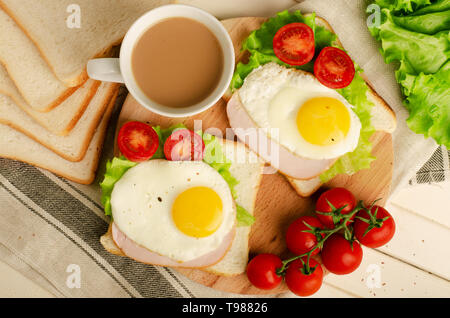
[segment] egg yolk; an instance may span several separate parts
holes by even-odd
[[[172,208],[172,217],[177,228],[183,233],[189,236],[199,238],[206,237],[212,234],[218,229],[222,222],[223,218],[223,207],[221,198],[215,191],[207,187],[193,187],[183,192],[176,198]]]
[[[351,120],[349,112],[345,105],[340,101],[334,98],[326,97],[317,97],[309,100],[302,105],[297,114],[297,128],[302,137],[308,142],[314,145],[322,146],[326,146],[334,144],[343,140],[348,133],[350,128],[350,124]]]

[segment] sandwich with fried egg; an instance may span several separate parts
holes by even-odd
[[[299,195],[308,196],[315,192],[321,185],[339,174],[353,174],[360,170],[369,168],[371,163],[375,159],[371,154],[372,147],[369,139],[375,131],[393,132],[396,127],[395,113],[374,91],[365,80],[362,71],[352,60],[345,51],[330,25],[324,20],[312,14],[303,15],[300,11],[292,12],[284,11],[264,23],[261,28],[251,33],[243,45],[243,50],[250,52],[248,61],[237,65],[228,97],[227,113],[230,124],[238,138],[287,178]]]
[[[248,261],[250,228],[254,221],[253,214],[254,206],[265,163],[243,144],[199,132],[194,133],[181,126],[176,126],[166,129],[135,122],[126,124],[120,131],[118,139],[122,155],[108,162],[104,180],[101,184],[103,192],[102,200],[105,207],[105,212],[112,217],[111,224],[107,233],[101,237],[101,243],[110,253],[128,257],[140,262],[154,265],[184,268],[197,268],[220,275],[229,276],[239,275],[244,272]],[[127,153],[133,146],[131,139],[137,140],[147,148],[152,148],[151,143],[141,142],[149,135],[144,130],[154,131],[158,137],[158,145],[151,158],[135,160],[138,156]],[[186,151],[190,154],[189,145],[194,149],[202,149],[203,156],[174,157]],[[128,135],[128,149],[122,144],[123,134]],[[187,141],[191,136],[199,146]],[[136,149],[138,153],[145,153],[145,149]],[[128,132],[126,126],[131,127]]]

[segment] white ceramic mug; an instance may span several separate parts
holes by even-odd
[[[233,75],[235,63],[235,57],[233,43],[228,33],[220,21],[210,14],[200,9],[190,6],[174,4],[170,5],[162,6],[150,11],[138,19],[132,26],[127,33],[122,44],[120,54],[120,58],[107,58],[90,60],[87,67],[87,71],[90,78],[102,81],[124,83],[129,91],[138,102],[151,111],[164,116],[173,117],[185,117],[194,115],[204,111],[212,106],[224,95],[230,84]],[[136,81],[132,71],[132,53],[136,43],[140,38],[149,28],[163,20],[174,17],[183,17],[192,19],[205,25],[217,38],[222,48],[224,57],[224,63],[223,72],[218,85],[214,91],[204,100],[195,105],[183,108],[173,108],[162,105],[148,98],[140,88]]]

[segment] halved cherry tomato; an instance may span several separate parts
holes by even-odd
[[[333,89],[338,89],[346,87],[352,82],[355,75],[355,68],[352,60],[347,53],[340,49],[333,47],[324,47],[315,61],[314,69],[314,73],[317,79],[324,85]]]
[[[321,194],[316,204],[316,211],[324,213],[331,213],[333,210],[330,204],[337,209],[342,208],[339,214],[333,215],[327,215],[316,213],[318,218],[323,225],[330,229],[335,229],[335,223],[338,223],[340,215],[347,214],[351,212],[355,208],[356,204],[356,200],[354,196],[351,192],[344,188],[337,187],[329,190]]]
[[[281,259],[277,256],[273,254],[259,254],[250,261],[247,267],[247,276],[250,282],[256,287],[260,289],[268,290],[273,289],[279,285],[282,281],[282,277],[276,273],[277,269],[282,267],[282,263]]]
[[[315,52],[315,42],[313,30],[307,25],[303,23],[292,23],[284,26],[278,30],[273,40],[273,48],[276,56],[282,61],[291,65],[303,65],[309,62],[313,59]]]
[[[142,162],[151,158],[157,150],[159,145],[159,137],[152,127],[142,122],[132,121],[134,122],[129,122],[123,125],[120,130],[118,136],[118,145],[121,153],[128,159],[135,162]]]
[[[171,136],[167,139],[164,145],[164,153],[167,160],[174,161],[199,161],[203,159],[205,146],[203,139],[197,134],[190,130],[186,129],[180,129],[173,132]]]
[[[352,243],[346,240],[344,236],[340,234],[332,234],[325,242],[321,253],[323,264],[330,272],[339,275],[349,274],[357,269],[361,263],[363,255],[362,249],[359,243],[355,241]]]
[[[310,230],[310,228],[305,225],[305,223],[313,227],[319,228],[323,228],[323,224],[315,217],[309,216],[302,216],[293,222],[289,227],[286,234],[286,243],[289,250],[295,254],[300,255],[308,252],[314,248],[317,244],[318,239],[317,239],[316,235],[308,232],[303,232],[306,230]],[[312,256],[318,254],[320,250],[317,248],[312,252]]]
[[[321,266],[318,262],[313,259],[310,259],[309,262],[311,273],[307,274],[304,271],[304,266],[301,260],[296,260],[291,263],[288,268],[286,272],[285,279],[287,285],[290,290],[295,294],[302,297],[309,296],[317,292],[320,288],[322,284],[323,278],[323,270]],[[303,257],[303,261],[306,263],[307,259]]]
[[[373,248],[381,247],[390,241],[394,235],[395,231],[395,223],[390,213],[382,207],[374,205],[370,210],[371,217],[365,209],[361,210],[356,216],[356,220],[354,224],[355,235],[359,242],[364,245]],[[371,230],[368,231],[369,225]]]

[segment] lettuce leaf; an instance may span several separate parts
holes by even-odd
[[[223,152],[221,144],[216,137],[198,132],[202,137],[205,143],[205,154],[204,161],[218,172],[229,185],[233,198],[236,199],[237,195],[235,187],[239,182],[230,172],[231,162],[228,160]],[[103,181],[100,184],[102,191],[101,201],[104,207],[105,215],[112,216],[111,203],[111,196],[114,186],[128,170],[137,165],[137,163],[130,161],[123,156],[119,158],[115,157],[106,163],[106,170]],[[186,128],[184,124],[178,124],[166,129],[162,129],[158,126],[153,127],[157,133],[159,138],[159,147],[152,159],[164,159],[163,146],[168,137],[176,130]],[[238,226],[249,226],[253,224],[255,220],[253,216],[236,203]]]
[[[410,129],[427,137],[433,137],[440,145],[445,145],[450,149],[450,60],[437,73],[430,75],[420,74],[416,77],[413,88],[405,101],[405,105],[410,113],[407,123]]]
[[[251,33],[243,45],[243,49],[250,52],[248,64],[238,63],[231,85],[231,90],[236,90],[242,86],[246,77],[255,69],[270,62],[274,62],[287,67],[292,68],[293,66],[284,63],[276,57],[273,48],[273,38],[278,30],[283,26],[289,23],[300,22],[307,24],[313,29],[315,35],[316,57],[323,48],[329,46],[335,46],[336,39],[336,35],[322,27],[315,24],[315,13],[306,17],[302,15],[300,11],[292,12],[285,11],[278,13],[276,17],[270,19],[257,30]],[[327,171],[323,173],[320,177],[323,182],[327,182],[335,176],[339,174],[346,174],[350,175],[360,170],[370,168],[370,164],[375,158],[371,155],[372,145],[369,141],[370,136],[374,133],[374,129],[371,124],[370,119],[370,111],[373,105],[367,98],[368,87],[363,79],[359,75],[360,70],[357,66],[358,73],[352,83],[348,87],[337,91],[351,103],[362,124],[362,128],[359,143],[357,147],[354,151],[343,156]],[[310,63],[295,68],[313,72],[314,58]]]
[[[405,29],[416,32],[432,35],[442,31],[450,29],[450,9],[448,10],[439,12],[435,12],[422,15],[418,15],[401,16],[399,17],[393,16],[393,22],[399,26]]]
[[[429,5],[424,7],[412,13],[412,15],[422,15],[424,14],[438,12],[450,10],[450,0],[438,0]]]
[[[255,217],[252,215],[240,205],[236,204],[236,210],[237,216],[236,214],[237,222],[237,226],[240,227],[251,226],[255,221]]]
[[[412,12],[419,8],[421,8],[427,5],[431,4],[431,0],[377,0],[375,1],[380,7],[397,12],[402,12],[406,13],[408,12]]]
[[[450,74],[449,70],[450,50],[450,0],[426,1],[411,1],[411,6],[403,5],[409,1],[391,0],[378,1],[374,2],[382,5],[382,23],[369,28],[373,36],[381,42],[381,51],[386,63],[396,62],[399,66],[396,72],[396,78],[401,87],[404,98],[404,104],[409,113],[407,123],[410,129],[416,133],[435,139],[437,143],[450,149]]]
[[[115,184],[128,170],[137,165],[137,163],[130,161],[124,157],[114,157],[112,160],[107,162],[106,166],[106,170],[103,181],[100,184],[102,191],[101,201],[104,207],[105,213],[106,215],[110,216],[112,215],[111,204],[111,195]]]
[[[377,40],[381,40],[381,52],[384,57],[386,63],[397,61],[406,61],[417,75],[422,71],[426,74],[430,74],[434,73],[441,68],[444,63],[450,58],[450,51],[449,34],[448,30],[439,32],[433,35],[430,35],[408,30],[398,25],[394,21],[394,17],[388,9],[382,9],[382,19],[383,23],[378,27],[371,27],[370,30]],[[410,24],[410,29],[416,29],[414,25]]]

